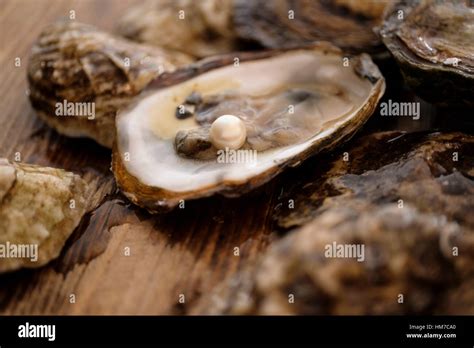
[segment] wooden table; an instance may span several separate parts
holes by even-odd
[[[41,269],[20,271],[0,276],[0,314],[179,314],[191,312],[200,301],[205,301],[216,287],[223,286],[241,270],[254,265],[259,255],[282,234],[274,220],[279,212],[288,208],[288,202],[282,201],[289,186],[299,184],[298,172],[323,164],[324,156],[313,157],[297,170],[290,169],[252,193],[236,199],[217,197],[187,202],[184,209],[179,209],[167,214],[153,216],[131,205],[116,189],[110,166],[110,151],[86,139],[73,139],[61,136],[49,128],[36,117],[27,98],[26,70],[29,51],[34,41],[45,26],[74,12],[76,20],[96,25],[104,30],[113,30],[114,23],[127,8],[141,0],[0,0],[0,65],[1,69],[0,90],[0,156],[15,160],[19,154],[22,161],[67,169],[83,175],[95,189],[95,200],[100,202],[99,206],[86,216],[68,241],[60,257]],[[385,60],[380,66],[387,80],[387,91],[384,100],[420,101],[423,118],[415,122],[410,118],[385,118],[376,112],[361,132],[366,133],[378,130],[456,130],[474,132],[471,110],[466,111],[463,123],[460,111],[440,110],[416,97],[402,86],[398,69],[393,61]],[[15,66],[16,58],[20,58],[21,66]]]
[[[69,17],[71,9],[75,11],[76,20],[96,25],[103,29],[112,30],[114,22],[127,7],[139,1],[125,0],[0,0],[0,65],[1,69],[0,90],[0,156],[13,160],[18,153],[24,162],[63,168],[82,174],[97,189],[97,197],[105,196],[100,207],[84,218],[81,224],[71,237],[59,259],[40,269],[15,272],[0,276],[0,314],[177,314],[187,312],[202,296],[209,296],[213,288],[253,261],[272,239],[272,211],[278,203],[278,178],[247,197],[232,200],[219,197],[186,203],[185,208],[165,215],[153,216],[131,206],[116,190],[110,169],[110,151],[88,140],[70,139],[59,135],[39,121],[30,105],[27,96],[26,70],[29,51],[35,39],[46,25],[59,19]],[[16,57],[21,58],[21,66],[15,67]],[[184,295],[185,303],[179,303],[180,294]],[[130,256],[126,256],[126,249],[130,247]],[[237,246],[240,256],[234,255]],[[73,293],[76,303],[71,303]]]

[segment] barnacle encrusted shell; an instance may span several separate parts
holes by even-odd
[[[370,52],[378,51],[382,44],[372,29],[379,24],[387,1],[374,0],[366,1],[341,0],[333,1],[301,0],[296,1],[292,0],[235,0],[233,12],[234,25],[237,36],[243,39],[257,42],[265,47],[273,48],[294,47],[321,40],[329,41],[347,51],[356,52]]]
[[[39,117],[62,134],[75,137],[82,136],[90,137],[105,146],[111,147],[114,140],[114,122],[116,111],[128,104],[131,98],[136,95],[153,79],[161,73],[174,70],[178,66],[189,63],[191,59],[186,55],[176,52],[170,52],[163,49],[137,44],[121,38],[110,35],[91,26],[73,21],[57,22],[46,28],[41,34],[32,48],[28,68],[28,79],[30,91],[30,100]],[[57,103],[67,105],[77,105],[89,107],[95,112],[73,116],[62,116],[57,114]]]
[[[151,211],[159,211],[174,207],[182,200],[204,197],[217,193],[227,196],[238,196],[268,181],[288,166],[295,166],[312,154],[332,148],[351,137],[371,115],[384,91],[385,85],[383,77],[368,55],[364,54],[353,58],[347,66],[343,63],[343,53],[332,45],[321,43],[311,48],[243,54],[238,56],[223,56],[205,60],[156,80],[133,104],[117,115],[117,142],[113,152],[113,169],[118,185],[131,201]],[[234,115],[243,119],[247,129],[247,141],[241,149],[256,152],[256,161],[224,163],[216,156],[217,151],[208,139],[209,125],[222,114]],[[203,101],[210,100],[209,105],[205,105],[203,113],[184,119],[177,118],[175,112],[183,100],[200,93]],[[235,65],[236,57],[240,63]]]
[[[384,43],[398,62],[406,82],[420,96],[430,102],[444,106],[474,106],[473,94],[474,86],[474,8],[468,6],[469,1],[448,0],[444,1],[428,0],[403,0],[395,3],[386,11],[384,23],[380,30],[380,34]]]
[[[0,272],[10,271],[24,267],[29,268],[34,268],[42,266],[58,256],[67,239],[79,223],[87,208],[87,198],[88,186],[85,181],[77,175],[63,170],[19,163],[12,163],[0,157],[0,250]],[[22,245],[37,246],[37,259],[14,257],[12,253],[7,251],[12,247],[17,248]]]
[[[128,10],[124,17],[120,19],[117,30],[119,34],[136,41],[152,44],[161,47],[184,52],[195,57],[202,57],[234,51],[234,36],[232,22],[232,0],[148,0]]]

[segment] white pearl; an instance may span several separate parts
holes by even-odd
[[[212,123],[210,131],[210,139],[212,143],[215,147],[219,149],[223,149],[227,148],[235,150],[240,148],[245,143],[246,139],[246,128],[244,122],[239,118],[233,115],[224,115],[219,117]]]

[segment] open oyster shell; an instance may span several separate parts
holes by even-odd
[[[172,208],[182,200],[199,198],[218,193],[227,196],[240,195],[268,181],[288,166],[295,166],[312,154],[335,146],[347,139],[370,117],[385,89],[385,81],[367,54],[354,57],[346,67],[341,51],[331,45],[322,43],[313,47],[304,49],[243,54],[237,57],[225,56],[204,60],[180,71],[160,76],[135,102],[117,115],[117,142],[114,148],[112,166],[118,185],[131,201],[153,212]],[[210,143],[208,130],[211,123],[222,114],[232,114],[244,121],[248,139],[240,151],[255,155],[254,160],[232,161]],[[176,110],[197,94],[205,106],[183,119],[178,118]],[[197,151],[179,152],[182,138],[191,140],[186,144]]]
[[[474,106],[473,96],[474,84],[474,8],[468,6],[468,1],[450,0],[445,1],[425,0],[402,0],[394,4],[387,10],[384,23],[380,30],[381,37],[384,43],[398,62],[407,83],[414,89],[417,94],[428,101],[444,106]]]
[[[266,47],[272,48],[295,47],[321,40],[329,41],[347,51],[356,52],[370,52],[378,51],[382,43],[372,29],[380,23],[387,1],[379,0],[360,1],[346,0],[329,1],[317,0],[301,0],[297,1],[285,0],[255,0],[251,1],[245,0],[234,0],[234,12],[233,16],[235,29],[237,36],[243,39],[257,42]]]
[[[88,184],[78,176],[64,170],[10,162],[0,157],[0,273],[25,267],[30,269],[42,266],[58,256],[67,239],[76,227],[87,209]],[[27,257],[18,257],[18,249],[28,250]],[[36,253],[30,248],[37,248]]]
[[[165,48],[180,51],[195,57],[202,57],[234,51],[234,34],[232,24],[232,0],[148,0],[128,10],[124,17],[120,19],[117,30],[119,34],[136,41],[155,45]]]
[[[92,138],[104,146],[112,147],[115,133],[114,119],[117,109],[127,105],[132,97],[141,92],[149,82],[161,73],[174,70],[178,66],[188,64],[192,58],[177,52],[170,52],[163,49],[138,44],[108,34],[88,25],[72,21],[52,24],[42,32],[32,48],[28,69],[28,79],[30,90],[30,100],[39,117],[62,134],[75,137],[84,136]]]

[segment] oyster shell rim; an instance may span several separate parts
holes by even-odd
[[[408,16],[416,6],[420,4],[418,0],[398,0],[398,2],[393,3],[386,8],[383,18],[384,19],[382,25],[377,30],[383,42],[392,55],[394,55],[397,60],[402,60],[417,69],[428,70],[428,66],[434,69],[454,73],[460,75],[466,78],[473,78],[474,74],[451,65],[435,63],[420,57],[411,51],[401,39],[397,37],[396,32],[398,29],[397,21],[393,19],[400,10]]]
[[[407,17],[416,6],[420,4],[420,0],[398,0],[386,7],[383,17],[383,22],[375,31],[379,33],[383,43],[392,57],[394,58],[400,70],[407,85],[419,96],[429,102],[442,107],[470,107],[474,106],[474,101],[472,101],[472,90],[474,87],[474,67],[471,71],[463,70],[451,65],[445,64],[435,63],[418,56],[409,49],[406,45],[396,34],[398,27],[398,23],[404,23],[397,20],[398,11],[402,11]]]
[[[363,54],[351,56],[355,59],[354,71],[361,77],[368,80],[372,86],[364,105],[348,119],[353,122],[342,121],[341,125],[322,137],[306,141],[309,143],[304,150],[291,157],[260,173],[240,181],[224,180],[197,190],[177,192],[158,187],[151,187],[144,184],[136,177],[126,171],[116,139],[112,151],[112,161],[111,168],[119,188],[130,201],[152,213],[163,212],[171,210],[183,200],[199,199],[218,194],[225,197],[237,197],[248,192],[257,187],[266,183],[282,172],[286,167],[295,167],[311,156],[332,146],[349,140],[374,112],[377,105],[385,91],[385,80],[378,68],[368,54]],[[172,72],[164,73],[155,79],[128,105],[117,113],[116,122],[119,118],[118,115],[134,108],[145,97],[151,92],[177,84],[198,76],[209,71],[232,64],[237,56],[240,62],[258,60],[272,57],[281,53],[303,50],[320,50],[324,53],[344,54],[342,50],[328,42],[322,41],[304,47],[267,50],[256,52],[240,52],[209,57]],[[118,130],[116,126],[116,138],[118,140]]]

